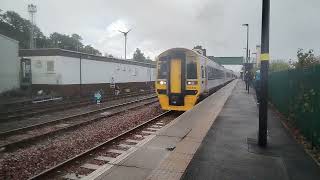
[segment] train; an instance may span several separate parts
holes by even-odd
[[[196,50],[192,50],[185,48],[173,48],[165,51],[156,57],[156,78],[155,85],[156,91],[162,110],[186,111],[192,109],[201,97],[205,97],[218,88],[238,77],[232,70],[227,69],[205,56],[200,52]]]

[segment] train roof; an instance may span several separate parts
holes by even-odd
[[[179,51],[188,52],[195,55],[195,56],[199,56],[209,60],[213,62],[218,66],[225,69],[223,66],[216,62],[212,59],[208,58],[208,57],[201,54],[194,50],[191,50],[191,49],[176,47],[178,48],[172,48],[165,51],[160,54],[157,58],[162,57],[160,56],[164,56],[169,53],[173,51]]]

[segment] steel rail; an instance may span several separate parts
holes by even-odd
[[[28,179],[31,180],[40,179],[44,179],[45,176],[51,173],[57,169],[62,167],[67,164],[72,162],[79,158],[81,158],[87,155],[103,146],[107,145],[122,139],[122,137],[123,137],[129,134],[134,131],[138,130],[138,129],[143,127],[155,121],[164,116],[168,115],[173,111],[167,111],[163,113],[153,118],[152,118],[145,122],[122,133],[98,145],[75,156],[60,163],[55,166],[48,169]]]

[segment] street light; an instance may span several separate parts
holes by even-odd
[[[249,24],[243,24],[241,25],[247,27],[247,46],[246,51],[247,49],[246,54],[246,63],[248,63],[248,58],[249,54],[248,50],[249,52],[249,46],[248,48],[249,43],[248,45],[249,41]]]
[[[126,59],[126,50],[127,38],[127,34],[133,29],[128,30],[127,32],[125,32],[118,30],[119,32],[123,33],[125,40],[125,61]]]

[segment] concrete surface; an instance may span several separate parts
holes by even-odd
[[[235,86],[237,81],[234,81],[224,87],[219,91],[207,98],[196,106],[191,110],[183,114],[167,125],[157,133],[155,133],[155,137],[143,146],[120,162],[113,164],[113,167],[106,171],[96,179],[102,180],[103,179],[121,180],[126,179],[130,180],[141,179],[179,179],[183,173],[210,127],[218,115],[227,99],[230,95]]]
[[[268,125],[269,135],[268,140],[269,144],[267,149],[259,148],[256,144],[258,125],[258,110],[254,98],[254,94],[246,94],[245,87],[243,82],[239,81],[236,87],[220,114],[200,145],[191,162],[188,166],[181,179],[187,180],[192,179],[205,180],[203,179],[218,180],[246,180],[251,179],[264,180],[320,180],[320,168],[305,152],[301,145],[299,145],[281,124],[280,120],[273,111],[269,109],[269,118]]]

